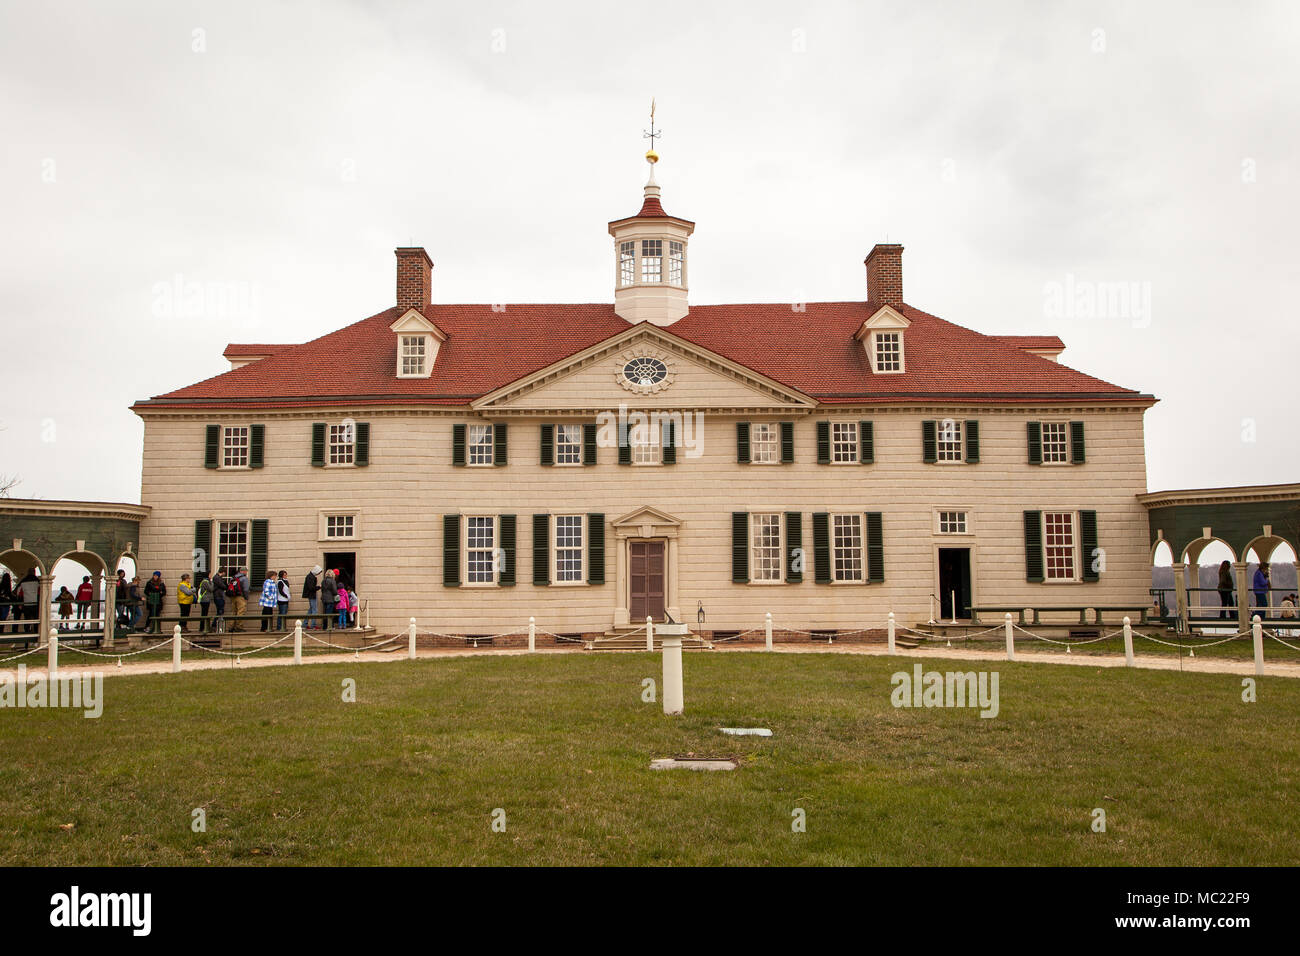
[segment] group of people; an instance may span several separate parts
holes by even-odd
[[[0,623],[0,633],[35,633],[38,628],[39,614],[40,584],[34,570],[30,570],[15,584],[8,571],[0,577],[0,622],[7,622],[11,613],[15,622],[26,621],[26,624],[14,624]]]
[[[1233,598],[1235,586],[1231,561],[1223,560],[1219,567],[1218,591],[1221,605],[1220,618],[1229,619],[1235,617],[1235,603]],[[1257,567],[1251,582],[1251,589],[1254,599],[1254,606],[1263,609],[1260,616],[1267,617],[1267,611],[1270,607],[1269,593],[1272,589],[1270,565],[1266,562],[1261,562]],[[1295,593],[1283,597],[1279,604],[1279,615],[1284,618],[1296,618],[1300,600]]]

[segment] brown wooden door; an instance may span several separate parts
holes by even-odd
[[[663,621],[665,612],[665,543],[661,541],[632,541],[630,545],[630,576],[629,615],[633,624],[641,624],[648,615],[657,621]]]

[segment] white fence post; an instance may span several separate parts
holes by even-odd
[[[1006,645],[1006,655],[1008,660],[1015,660],[1014,636],[1011,612],[1007,612],[1004,616],[1005,639]]]
[[[302,648],[303,630],[301,618],[295,622],[294,633],[294,649],[293,664],[302,664]]]
[[[955,590],[950,591],[950,620],[953,625],[956,625],[957,621],[956,617],[956,613]]]
[[[52,677],[57,669],[58,657],[58,634],[56,628],[51,628],[49,633],[48,648],[47,667],[48,675]]]
[[[1262,624],[1261,619],[1259,615],[1255,615],[1252,620],[1252,632],[1255,666],[1255,671],[1256,675],[1264,675],[1264,660],[1263,647]]]
[[[415,659],[416,655],[416,644],[417,622],[415,617],[409,618],[408,633],[408,659]]]
[[[896,646],[895,642],[896,634],[896,620],[895,613],[891,611],[888,615],[887,631],[888,647],[888,653],[892,655],[896,654]]]
[[[769,651],[773,650],[773,621],[771,612],[767,612],[765,616],[765,648]]]
[[[654,627],[653,617],[647,616],[646,621],[646,647],[647,651],[653,651]]]
[[[530,616],[529,620],[528,643],[528,649],[530,653],[536,650],[535,644],[536,634],[536,623],[535,616]]]
[[[1123,631],[1124,647],[1126,666],[1130,667],[1134,667],[1134,657],[1131,621],[1130,617],[1126,616],[1123,619]]]
[[[682,638],[674,633],[675,628],[669,628],[662,639],[663,711],[665,715],[675,715],[682,714],[684,710],[683,673],[682,660]]]
[[[173,626],[172,645],[172,664],[171,669],[172,673],[178,673],[181,669],[181,657],[182,653],[181,640],[181,628],[179,624]]]

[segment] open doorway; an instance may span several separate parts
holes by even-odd
[[[948,619],[969,619],[972,600],[970,548],[938,548],[938,564],[939,602],[941,610],[941,617]]]
[[[326,571],[335,570],[339,572],[337,578],[338,582],[350,592],[354,589],[356,578],[356,552],[326,552],[323,556],[323,566]]]

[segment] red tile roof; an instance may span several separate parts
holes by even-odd
[[[1040,335],[995,335],[990,337],[1022,349],[1053,350],[1063,351],[1065,347],[1063,340],[1056,336]]]
[[[658,197],[654,196],[646,196],[641,209],[637,215],[637,218],[668,218],[668,214],[664,210]]]
[[[860,302],[807,303],[797,312],[788,304],[698,305],[666,331],[827,403],[899,402],[932,399],[1008,402],[1090,400],[1150,403],[1152,397],[1109,383],[1024,351],[1019,338],[982,335],[905,305],[900,311],[912,322],[905,336],[905,373],[873,375],[863,346],[853,335],[877,307]],[[396,337],[388,327],[402,312],[395,307],[304,344],[278,347],[266,358],[141,403],[134,407],[238,404],[265,407],[391,403],[461,405],[630,328],[610,304],[510,304],[498,313],[489,305],[433,305],[427,317],[447,334],[429,378],[396,378]]]
[[[222,353],[225,358],[249,356],[268,356],[287,348],[293,347],[293,343],[265,344],[230,343]]]

